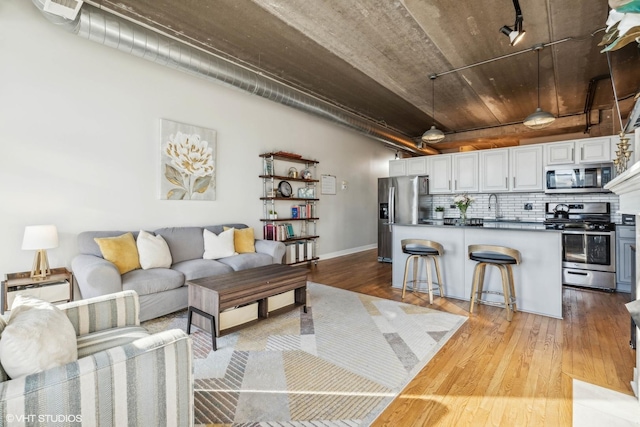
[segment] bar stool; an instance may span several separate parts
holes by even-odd
[[[508,247],[489,245],[469,245],[468,250],[469,259],[479,262],[475,265],[471,295],[470,310],[472,314],[475,302],[504,307],[507,311],[507,320],[512,321],[513,312],[517,311],[512,265],[521,263],[521,255],[519,251]],[[483,290],[485,270],[487,265],[492,265],[498,268],[501,273],[503,292]],[[504,303],[482,300],[481,297],[483,293],[490,294],[504,295]]]
[[[403,253],[411,255],[406,259],[402,293],[402,298],[404,299],[408,280],[409,268],[411,262],[413,261],[413,290],[415,293],[417,283],[421,282],[425,284],[425,280],[418,280],[418,262],[423,259],[426,267],[428,292],[430,305],[433,303],[433,284],[430,259],[433,259],[437,277],[440,296],[444,297],[443,286],[438,257],[444,255],[444,250],[441,244],[433,241],[418,239],[403,239],[401,242]]]

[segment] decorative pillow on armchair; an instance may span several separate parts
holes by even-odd
[[[39,372],[69,363],[77,360],[77,344],[75,330],[71,322],[63,312],[52,304],[30,296],[18,295],[14,301],[8,323],[4,330],[0,339],[0,361],[9,377],[15,378]]]

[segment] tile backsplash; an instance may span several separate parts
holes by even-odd
[[[618,213],[619,205],[619,196],[612,193],[601,194],[597,193],[573,194],[564,194],[554,195],[542,193],[495,193],[498,199],[499,213],[503,218],[516,218],[543,221],[545,212],[545,202],[565,202],[569,203],[590,202],[609,202],[611,206],[611,216],[613,222],[620,223],[622,215]],[[454,195],[433,195],[424,198],[421,202],[421,209],[423,214],[428,212],[430,219],[434,217],[434,207],[439,206],[445,206],[444,217],[459,217],[459,209],[451,207]],[[474,193],[469,195],[475,199],[467,211],[467,217],[472,218],[493,218],[495,214],[495,203],[493,197],[491,208],[489,210],[489,193]],[[525,204],[532,204],[532,210],[525,210]]]

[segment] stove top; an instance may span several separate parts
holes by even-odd
[[[545,203],[545,218],[544,223],[547,229],[566,230],[572,229],[576,230],[597,231],[611,231],[615,230],[615,224],[611,223],[610,206],[608,202],[562,202],[560,203]]]

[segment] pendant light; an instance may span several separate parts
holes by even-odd
[[[438,77],[434,74],[428,77],[432,80],[432,99],[433,111],[432,115],[433,119],[433,124],[429,130],[422,135],[421,140],[426,143],[437,143],[443,140],[445,136],[443,132],[436,128],[435,123],[435,79]],[[422,148],[420,143],[418,148]]]
[[[540,108],[540,72],[539,55],[544,46],[540,44],[533,47],[537,54],[537,107],[534,113],[530,114],[523,122],[524,125],[532,129],[541,129],[548,126],[555,121],[555,117],[551,113],[544,111]]]

